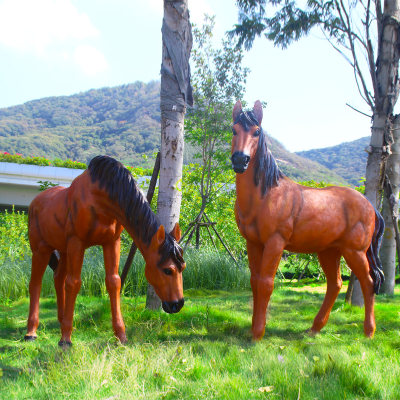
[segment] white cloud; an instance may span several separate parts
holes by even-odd
[[[147,0],[147,5],[154,11],[159,15],[163,16],[163,1],[161,0]]]
[[[204,14],[213,15],[215,14],[215,12],[206,0],[188,0],[188,4],[190,15],[191,22],[196,24],[200,26],[203,22]]]
[[[44,55],[50,46],[59,44],[67,41],[71,39],[79,40],[96,37],[99,33],[86,14],[78,11],[70,0],[0,0],[0,43],[8,47],[24,52],[32,52],[37,55]]]
[[[94,47],[89,45],[80,45],[75,49],[74,53],[73,58],[75,62],[87,76],[94,76],[107,70],[109,66],[103,54]]]

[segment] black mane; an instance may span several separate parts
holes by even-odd
[[[118,161],[108,156],[96,156],[89,163],[88,169],[92,182],[98,182],[99,188],[105,190],[111,201],[116,202],[124,213],[128,223],[146,245],[150,244],[152,238],[157,231],[160,225],[148,202],[143,195],[131,173]],[[170,234],[166,232],[164,242],[160,248],[160,265],[169,258],[171,258],[180,270],[183,265],[182,250],[176,241]]]
[[[235,124],[239,123],[247,132],[251,126],[259,126],[260,132],[257,150],[255,156],[254,183],[256,186],[261,185],[261,193],[263,197],[266,194],[267,190],[279,184],[279,179],[284,176],[280,170],[272,154],[267,146],[266,136],[263,131],[253,112],[254,111],[242,111],[234,122]]]

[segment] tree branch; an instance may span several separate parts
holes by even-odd
[[[366,12],[365,31],[367,42],[367,53],[369,69],[373,87],[374,93],[374,97],[376,100],[378,93],[378,89],[376,72],[375,63],[375,58],[371,39],[370,38],[370,12],[371,2],[372,1],[368,0],[366,8]]]
[[[359,110],[347,103],[346,102],[346,106],[347,106],[357,112],[363,115],[369,117],[367,118],[372,118],[372,116],[365,113]]]
[[[352,33],[352,28],[350,18],[344,5],[342,0],[340,0],[340,5],[338,1],[335,1],[335,3],[340,19],[342,23],[346,28],[347,39],[348,39],[352,56],[354,61],[353,65],[354,73],[356,77],[357,86],[359,86],[357,78],[361,81],[362,88],[364,93],[364,96],[361,95],[361,90],[359,89],[360,94],[370,107],[373,112],[374,108],[374,101],[371,95],[368,90],[364,77],[359,66],[353,38]]]

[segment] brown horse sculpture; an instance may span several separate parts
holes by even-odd
[[[54,253],[56,249],[60,256],[54,272],[54,282],[57,296],[58,318],[61,325],[61,335],[60,346],[71,345],[72,325],[75,301],[81,285],[81,272],[85,249],[95,245],[101,245],[103,249],[106,275],[106,286],[110,299],[114,333],[121,342],[126,342],[125,328],[120,309],[120,290],[121,284],[118,272],[120,249],[120,235],[124,226],[145,258],[145,276],[161,299],[164,311],[171,313],[178,312],[184,304],[182,284],[182,272],[185,267],[181,249],[177,242],[182,234],[177,223],[170,235],[166,233],[163,226],[159,224],[147,201],[142,194],[131,174],[122,164],[110,157],[97,155],[90,163],[88,169],[74,180],[69,188],[55,187],[46,190],[38,195],[32,202],[29,208],[29,238],[32,251],[32,269],[29,287],[30,303],[26,340],[34,340],[39,322],[39,299],[43,274],[50,259],[55,260]]]
[[[342,256],[360,281],[365,303],[364,331],[366,336],[373,337],[375,330],[374,305],[374,290],[377,294],[383,278],[378,252],[385,224],[381,216],[364,196],[355,190],[344,187],[331,187],[320,189],[309,188],[293,182],[281,173],[271,153],[267,148],[266,138],[261,128],[262,114],[262,104],[257,100],[252,111],[243,111],[240,101],[235,104],[233,111],[232,167],[236,173],[236,183],[237,197],[235,207],[236,221],[241,234],[246,238],[253,296],[253,308],[252,333],[255,340],[261,339],[265,333],[266,311],[274,285],[274,278],[284,249],[301,253],[317,253],[322,268],[325,273],[327,281],[327,291],[322,305],[311,327],[311,333],[318,333],[325,325],[342,285],[340,270],[340,260]]]

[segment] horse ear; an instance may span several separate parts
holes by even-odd
[[[261,124],[263,116],[263,110],[262,103],[258,100],[254,103],[253,112],[258,122],[259,126],[261,126]]]
[[[178,243],[181,237],[181,230],[178,222],[177,222],[174,227],[170,233],[175,239]]]
[[[235,105],[233,109],[233,110],[232,116],[233,118],[234,123],[241,112],[242,110],[242,105],[240,101],[241,100],[238,100]]]
[[[163,225],[160,225],[160,226],[157,231],[155,235],[155,243],[156,243],[158,247],[162,245],[164,243],[165,239],[165,229]]]

